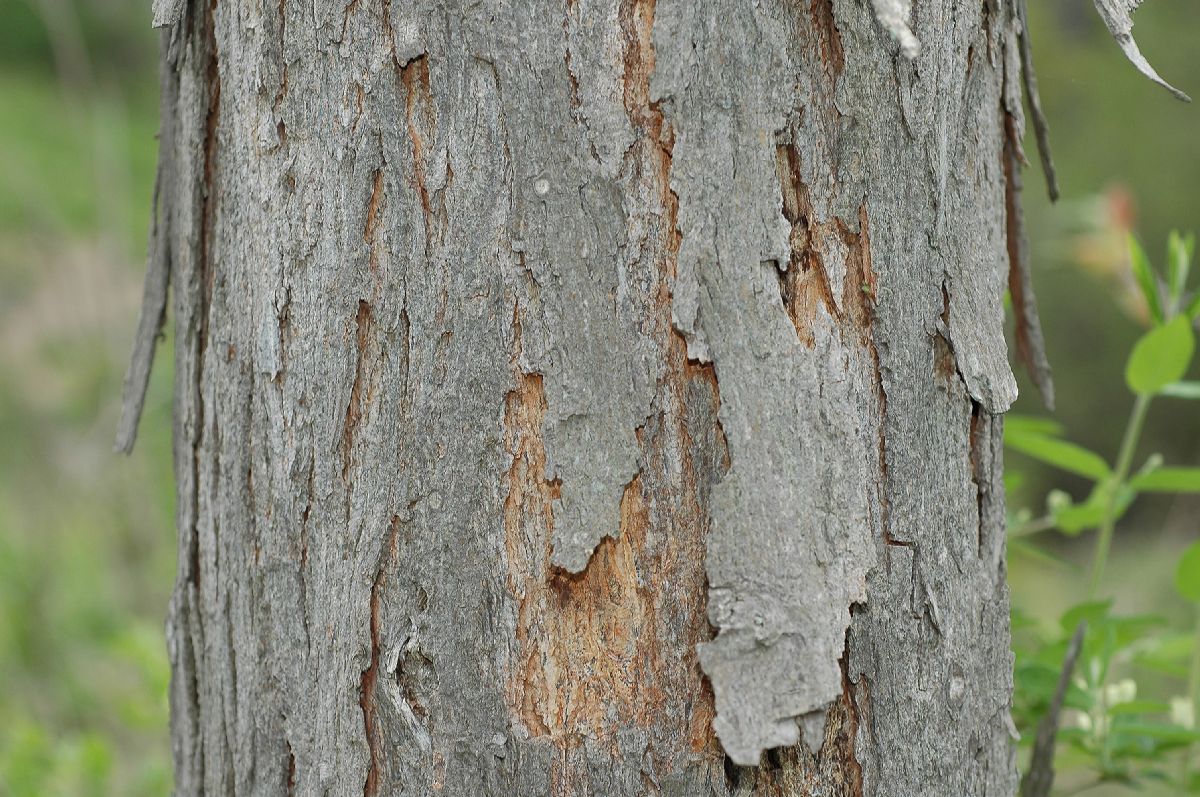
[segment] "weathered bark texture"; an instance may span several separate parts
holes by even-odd
[[[1019,167],[1019,27],[1011,0],[924,0],[913,9],[912,42],[894,40],[863,0],[314,0],[158,0],[165,43],[159,252],[170,270],[175,326],[179,573],[168,625],[177,792],[182,795],[1011,795],[1015,788],[998,417],[1016,396],[1003,337],[1002,297],[1020,234],[1011,169]]]

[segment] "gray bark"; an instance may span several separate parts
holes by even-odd
[[[185,795],[1011,795],[1015,788],[999,417],[1016,395],[1004,344],[1002,299],[1014,234],[1012,168],[1021,127],[1016,12],[1009,0],[926,0],[906,23],[907,4],[833,0],[502,0],[198,1],[154,3],[164,34],[163,172],[156,229],[174,292],[179,573],[168,622],[176,792]]]

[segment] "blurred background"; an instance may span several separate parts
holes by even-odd
[[[157,34],[150,29],[149,0],[0,0],[0,797],[47,795],[167,795],[171,791],[166,701],[168,673],[162,627],[174,569],[173,488],[170,454],[170,356],[160,350],[136,450],[130,459],[111,454],[123,370],[139,305],[157,132]],[[1075,441],[1113,459],[1132,401],[1122,376],[1126,354],[1147,323],[1129,279],[1124,235],[1134,231],[1159,266],[1168,229],[1200,229],[1200,106],[1181,104],[1137,74],[1108,36],[1089,0],[1030,0],[1035,54],[1064,196],[1051,207],[1036,166],[1026,172],[1026,205],[1040,306],[1058,391],[1057,419]],[[1119,525],[1108,584],[1120,610],[1186,618],[1168,575],[1180,550],[1200,533],[1200,501],[1190,498],[1143,498]],[[1091,540],[1042,534],[1037,548],[1014,549],[1009,566],[1015,605],[1036,622],[1050,623],[1081,594]],[[1152,0],[1138,12],[1136,33],[1145,53],[1167,79],[1200,98],[1200,11],[1194,0]],[[1193,402],[1159,400],[1154,404],[1138,458],[1157,450],[1173,464],[1200,464],[1200,423]],[[1039,513],[1051,487],[1084,499],[1088,486],[1013,453],[1009,458],[1010,509]],[[1025,382],[1017,412],[1043,414],[1034,390]],[[1140,683],[1144,692],[1168,694],[1180,689],[1167,677]],[[1123,794],[1121,787],[1101,787],[1088,794]],[[1025,148],[1036,161],[1032,137]]]

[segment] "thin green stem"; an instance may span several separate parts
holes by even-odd
[[[1010,538],[1019,538],[1034,535],[1046,531],[1051,530],[1055,528],[1055,519],[1049,515],[1028,521],[1012,529],[1009,533]]]
[[[1088,593],[1089,599],[1094,599],[1102,582],[1105,568],[1115,529],[1118,498],[1131,469],[1132,461],[1140,438],[1151,399],[1150,395],[1139,395],[1135,401],[1123,438],[1118,455],[1115,471],[1111,477],[1106,503],[1106,509],[1097,540],[1090,576]]]

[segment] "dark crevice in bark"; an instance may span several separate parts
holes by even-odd
[[[389,567],[395,567],[399,551],[399,536],[402,525],[401,519],[394,515],[389,523],[386,538],[380,549],[369,600],[370,659],[367,669],[363,671],[360,683],[360,704],[363,714],[366,741],[370,757],[364,788],[364,797],[373,797],[380,793],[379,780],[384,751],[381,724],[377,711],[376,689],[379,678],[380,656],[380,616],[383,588],[387,581]],[[399,682],[399,672],[396,676]]]
[[[864,203],[858,210],[858,232],[854,231],[840,219],[835,219],[834,226],[836,232],[840,237],[847,253],[841,307],[842,319],[845,323],[843,331],[845,337],[856,332],[858,342],[876,355],[873,332],[878,285],[872,262],[869,217]]]
[[[363,393],[363,386],[367,354],[373,323],[373,311],[370,303],[365,300],[359,300],[355,321],[356,331],[356,359],[354,375],[350,396],[345,412],[341,446],[343,483],[349,485],[352,460],[352,451],[357,430],[367,398]]]
[[[944,379],[945,385],[955,385],[966,395],[970,396],[966,378],[959,366],[958,355],[950,331],[951,300],[947,277],[943,277],[941,288],[943,307],[937,327],[933,334],[934,371]]]
[[[844,291],[844,306],[859,334],[859,341],[865,348],[870,359],[876,401],[877,447],[879,480],[876,495],[879,512],[879,526],[886,545],[909,545],[913,543],[892,538],[891,519],[888,448],[886,435],[888,400],[883,378],[880,352],[875,339],[875,320],[879,291],[878,278],[873,265],[870,230],[870,219],[866,205],[859,205],[859,228],[856,234],[841,226],[848,254]]]
[[[357,10],[360,0],[350,0],[344,7],[340,34],[336,42],[340,44],[345,41],[345,39],[350,19]]]
[[[191,499],[192,511],[191,548],[189,552],[192,582],[198,593],[201,581],[199,528],[200,516],[200,462],[205,433],[206,417],[203,383],[215,270],[211,251],[212,247],[215,183],[221,89],[215,29],[216,0],[209,0],[202,24],[204,45],[207,56],[205,71],[208,93],[208,105],[205,118],[200,186],[199,228],[196,265],[200,290],[197,312],[199,320],[197,332],[194,372],[195,430],[191,441],[192,461],[192,482]]]
[[[205,47],[208,54],[206,77],[209,95],[205,124],[201,193],[200,228],[198,239],[198,265],[203,296],[200,310],[199,351],[199,366],[202,374],[204,357],[208,341],[208,333],[215,268],[211,261],[213,206],[217,187],[214,181],[217,155],[221,86],[215,30],[215,17],[218,0],[210,0],[204,24]]]
[[[985,526],[985,486],[988,482],[989,476],[985,471],[985,463],[983,447],[992,445],[987,432],[992,421],[984,418],[982,405],[972,399],[971,404],[971,416],[969,428],[969,458],[971,469],[971,476],[976,488],[977,534],[977,555],[982,555],[984,548]]]
[[[562,24],[564,43],[564,63],[568,80],[569,90],[569,102],[572,116],[575,122],[586,127],[586,123],[581,119],[581,102],[578,79],[573,68],[570,43],[570,17],[574,4],[569,0],[565,6],[565,11]]]
[[[390,50],[393,69],[398,77],[401,71],[406,64],[400,62],[396,45],[395,32],[392,23],[392,5],[391,0],[381,0],[381,7],[382,9],[381,20],[385,34],[387,38]]]
[[[431,204],[426,164],[428,152],[427,139],[432,137],[435,123],[431,87],[431,80],[428,53],[423,53],[399,68],[400,79],[406,90],[405,108],[406,125],[412,148],[414,186],[422,208],[425,236],[425,255],[431,254],[435,243],[435,223],[445,217],[445,207],[441,209],[440,219],[435,217]]]
[[[807,185],[803,181],[800,156],[794,145],[789,143],[776,146],[776,169],[782,192],[783,215],[791,225],[790,242],[790,259],[786,269],[776,268],[783,305],[801,340],[811,348],[815,342],[812,328],[821,305],[834,320],[840,320],[840,312],[832,293],[822,257],[815,238],[824,232],[815,222]]]
[[[886,542],[891,539],[891,525],[889,491],[889,464],[886,429],[887,425],[888,401],[883,376],[880,353],[874,335],[875,304],[878,298],[878,281],[872,264],[867,212],[864,205],[860,210],[860,230],[864,284],[870,289],[860,292],[861,308],[867,323],[863,326],[865,346],[870,357],[877,409],[877,446],[879,469],[878,499],[880,528]]]
[[[192,582],[198,593],[200,585],[200,557],[199,530],[200,504],[200,451],[204,444],[205,415],[203,382],[205,353],[208,349],[209,323],[215,267],[211,262],[213,201],[216,188],[214,181],[217,152],[217,127],[221,112],[221,74],[217,64],[216,23],[217,0],[210,0],[203,21],[204,51],[209,54],[205,67],[205,78],[208,83],[209,103],[204,122],[203,166],[199,176],[200,182],[199,234],[197,244],[197,264],[199,287],[197,314],[199,318],[196,347],[196,383],[193,388],[196,405],[196,425],[191,442],[192,454],[192,520],[190,557]]]
[[[811,0],[810,11],[813,31],[816,35],[820,49],[822,64],[827,75],[834,84],[844,70],[844,54],[841,36],[835,17],[833,0]]]
[[[189,739],[194,745],[192,758],[187,762],[186,775],[197,784],[202,783],[203,773],[206,760],[205,751],[205,736],[202,727],[199,674],[200,666],[200,657],[197,650],[203,646],[203,631],[192,624],[198,623],[199,607],[195,604],[199,597],[199,590],[195,589],[186,599],[186,607],[181,614],[187,627],[182,636],[183,657],[184,661],[180,668],[189,675],[187,680],[188,694],[188,710],[191,714],[192,719]]]
[[[295,794],[296,778],[296,759],[290,742],[285,741],[287,752],[287,763],[285,787],[287,797],[291,797]]]
[[[373,174],[371,194],[368,203],[365,225],[363,231],[363,239],[369,249],[369,266],[373,276],[377,278],[379,266],[376,245],[376,237],[379,221],[380,206],[383,200],[383,170],[377,169]]]
[[[234,754],[235,750],[242,751],[235,734],[237,711],[239,704],[237,662],[237,647],[235,642],[233,624],[232,601],[230,594],[226,592],[222,607],[223,616],[221,620],[225,634],[224,643],[227,649],[226,670],[225,674],[229,688],[227,696],[228,701],[223,708],[229,708],[221,713],[222,737],[225,748],[224,753],[230,764],[224,768],[223,777],[226,794],[232,797],[236,792],[236,763],[239,757]],[[252,746],[248,752],[252,753]]]
[[[769,749],[763,752],[758,766],[736,766],[728,757],[724,762],[724,781],[727,792],[738,797],[819,797],[823,795],[836,795],[840,797],[864,797],[863,774],[856,747],[868,695],[865,676],[861,676],[857,682],[851,680],[847,674],[849,655],[848,647],[838,662],[842,677],[842,692],[827,711],[821,739],[804,739],[794,746]]]
[[[291,305],[292,297],[291,288],[287,286],[284,290],[283,306],[277,310],[278,345],[279,357],[278,369],[272,377],[273,382],[277,388],[282,388],[287,376],[288,366],[288,345],[291,335]]]
[[[367,669],[363,671],[360,686],[360,705],[363,715],[366,740],[369,754],[369,762],[363,789],[364,797],[374,797],[379,793],[378,788],[380,754],[379,723],[376,715],[375,688],[378,678],[379,656],[379,622],[380,598],[379,591],[384,576],[381,566],[372,583],[369,606],[370,646],[370,661]]]
[[[287,31],[286,18],[286,0],[278,0],[276,12],[278,28],[278,50],[281,67],[280,72],[280,81],[272,102],[272,112],[277,113],[287,95],[289,74],[288,61],[286,51],[286,35]],[[286,134],[283,121],[279,120],[278,125],[281,146],[286,144]]]
[[[576,0],[566,0],[562,27],[563,35],[564,64],[568,82],[568,102],[572,119],[583,131],[592,158],[597,164],[602,161],[590,131],[588,120],[583,111],[578,77],[573,67],[570,38],[571,19],[576,7]]]
[[[302,580],[307,569],[308,557],[308,547],[307,532],[309,520],[315,494],[314,488],[315,466],[315,454],[310,450],[307,472],[307,483],[305,493],[305,504],[301,514],[300,537],[300,556],[299,561],[300,573]]]
[[[839,662],[842,678],[843,690],[841,699],[846,713],[843,742],[839,747],[844,765],[844,770],[848,777],[846,797],[864,797],[864,783],[863,774],[856,747],[859,729],[862,722],[861,709],[858,701],[860,695],[865,703],[869,694],[867,689],[865,676],[861,676],[858,684],[851,680],[849,673],[850,651],[848,630],[846,648]],[[863,609],[861,605],[851,606],[852,616]]]

